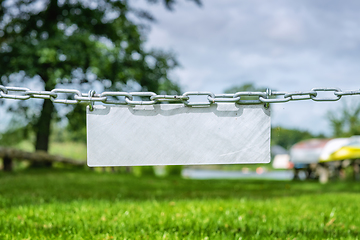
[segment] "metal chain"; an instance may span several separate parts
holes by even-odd
[[[97,94],[92,90],[87,93],[82,93],[78,90],[74,89],[54,89],[50,91],[33,91],[28,88],[20,87],[7,87],[0,85],[0,98],[8,99],[25,100],[32,98],[43,99],[50,99],[53,103],[74,104],[86,103],[92,107],[95,102],[101,102],[104,104],[127,105],[149,105],[166,102],[169,103],[182,103],[187,106],[193,107],[200,106],[209,106],[216,103],[222,102],[242,104],[264,104],[267,106],[271,103],[282,103],[292,101],[308,100],[319,101],[338,101],[343,96],[356,95],[360,95],[360,90],[344,91],[338,88],[314,88],[309,91],[287,92],[279,92],[268,89],[264,92],[239,92],[232,94],[215,94],[211,92],[186,92],[182,95],[158,95],[153,92],[104,92]],[[207,101],[201,102],[190,101],[191,96],[206,96]],[[333,92],[333,98],[324,98],[318,97],[318,92]],[[242,98],[246,96],[256,97],[258,99],[252,100],[247,100]],[[113,100],[110,98],[116,98],[121,96],[125,100]],[[140,99],[147,98],[150,100],[134,100],[135,96]],[[60,95],[65,96],[63,99]]]

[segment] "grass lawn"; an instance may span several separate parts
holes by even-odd
[[[0,239],[277,239],[358,239],[360,228],[360,183],[352,182],[334,182],[324,185],[314,182],[292,182],[249,180],[191,180],[172,177],[163,178],[149,177],[138,178],[132,175],[74,170],[59,170],[21,171],[13,173],[0,173]]]

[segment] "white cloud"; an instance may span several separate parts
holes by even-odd
[[[203,1],[203,7],[199,8],[192,2],[180,0],[173,12],[169,12],[160,5],[153,5],[148,9],[157,17],[158,23],[153,25],[149,36],[148,46],[171,50],[176,53],[182,67],[174,72],[186,91],[191,90],[220,92],[229,87],[251,81],[260,86],[267,86],[273,89],[284,91],[307,91],[314,87],[339,87],[344,90],[359,90],[360,61],[360,2],[353,0],[342,2],[331,0],[327,1],[309,0],[296,1],[278,0],[269,1],[265,0],[226,0],[222,1],[212,0]],[[273,123],[317,131],[329,131],[325,116],[328,110],[334,109],[342,103],[317,103],[309,101],[303,101],[298,103],[286,103],[283,108],[274,105]],[[293,104],[297,106],[294,111]]]
[[[291,13],[287,12],[285,8],[277,11],[271,20],[269,24],[268,34],[269,38],[274,41],[285,42],[290,42],[299,43],[303,40],[304,36],[304,32],[302,24],[300,19],[296,19]]]

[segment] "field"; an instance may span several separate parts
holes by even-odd
[[[192,180],[173,177],[160,178],[154,177],[136,177],[132,175],[115,173],[107,173],[79,170],[38,170],[29,170],[12,173],[0,173],[0,239],[277,239],[358,239],[360,228],[360,184],[355,182],[334,182],[324,185],[314,182],[294,182],[247,180]]]

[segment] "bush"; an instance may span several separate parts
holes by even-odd
[[[182,165],[170,165],[166,166],[166,174],[169,176],[181,176],[182,171],[183,167]]]
[[[155,175],[154,168],[153,166],[135,166],[134,165],[133,170],[134,175],[139,177],[142,176],[153,176]]]

